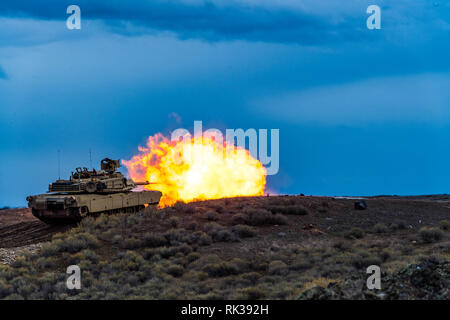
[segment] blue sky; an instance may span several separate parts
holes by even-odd
[[[192,129],[194,120],[202,120],[205,128],[280,128],[280,172],[268,178],[268,189],[279,193],[329,195],[353,195],[450,193],[450,143],[450,2],[439,0],[358,0],[338,1],[326,0],[130,1],[95,0],[70,2],[47,0],[37,2],[4,0],[0,4],[0,206],[23,206],[27,195],[45,192],[49,182],[57,178],[57,150],[61,150],[61,176],[68,176],[75,166],[89,166],[89,148],[95,165],[104,157],[129,159],[148,136],[160,132],[167,133],[181,126]],[[72,3],[81,7],[82,30],[68,30],[65,25],[66,9]],[[382,11],[381,30],[368,30],[366,8],[372,4],[380,5]],[[180,116],[181,124],[171,117],[172,112]]]

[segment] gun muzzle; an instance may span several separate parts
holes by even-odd
[[[137,185],[147,185],[152,184],[150,182],[146,181],[144,182],[134,182],[136,186]]]

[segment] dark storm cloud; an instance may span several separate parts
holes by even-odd
[[[224,2],[220,4],[210,1],[192,1],[188,2],[172,1],[94,1],[80,0],[73,2],[81,7],[83,19],[97,19],[105,21],[115,33],[132,34],[145,32],[149,29],[174,32],[181,38],[198,38],[212,41],[229,40],[242,40],[287,43],[313,44],[346,40],[354,40],[360,38],[362,32],[361,23],[364,19],[364,5],[356,10],[361,14],[356,17],[343,14],[334,22],[328,17],[299,8],[291,5],[257,5],[250,2],[234,1]],[[64,3],[54,0],[45,0],[31,3],[21,0],[17,1],[1,1],[0,6],[0,16],[7,17],[28,17],[51,20],[64,20],[67,16],[65,11],[69,3]]]

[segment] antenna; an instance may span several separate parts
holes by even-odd
[[[91,149],[89,149],[89,154],[90,166],[92,169],[92,160],[91,153]]]
[[[62,179],[60,177],[60,151],[59,149],[57,150],[58,156],[58,180]]]

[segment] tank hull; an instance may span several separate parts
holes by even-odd
[[[108,194],[75,194],[49,193],[27,197],[28,205],[31,209],[34,216],[47,223],[71,221],[78,221],[87,216],[92,215],[97,215],[103,213],[127,213],[136,212],[142,209],[147,205],[157,205],[162,195],[160,191],[143,191],[139,192],[124,192]]]

